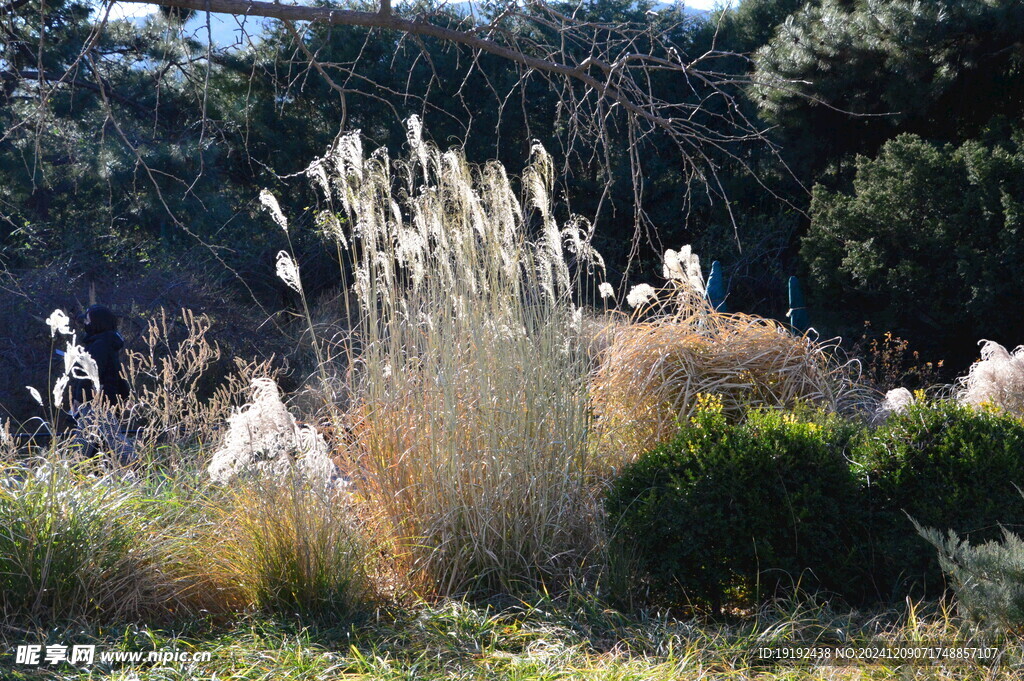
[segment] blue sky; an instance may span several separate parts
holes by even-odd
[[[111,18],[116,19],[127,17],[136,17],[148,15],[155,11],[155,6],[146,4],[124,3],[115,4],[111,12]],[[684,0],[684,4],[689,7],[697,9],[711,9],[717,6],[722,6],[730,4],[733,0]]]
[[[689,0],[683,3],[687,6],[698,9],[712,9],[718,6],[725,6],[730,4],[729,0]]]

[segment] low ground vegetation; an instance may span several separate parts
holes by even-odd
[[[924,640],[981,635],[947,606],[916,606],[907,596],[943,597],[940,567],[947,570],[968,611],[980,590],[967,576],[974,555],[951,539],[937,552],[912,524],[954,531],[969,542],[1000,539],[998,527],[1024,525],[1024,501],[1012,489],[1024,467],[1024,426],[1004,396],[976,407],[921,396],[877,422],[852,365],[827,344],[765,319],[714,312],[704,302],[695,258],[688,254],[687,276],[671,279],[658,311],[649,306],[652,286],[631,294],[639,309],[596,331],[611,294],[586,221],[554,217],[551,160],[540,147],[523,177],[523,202],[498,163],[475,169],[457,151],[443,152],[423,141],[418,121],[412,120],[407,157],[394,162],[383,152],[364,155],[358,136],[344,137],[307,171],[329,207],[319,218],[344,258],[346,341],[321,340],[292,255],[278,254],[278,274],[298,296],[309,331],[303,351],[318,358],[301,397],[303,423],[281,402],[270,364],[242,364],[206,399],[197,399],[196,381],[218,352],[203,339],[208,322],[186,315],[187,337],[163,356],[160,323],[150,325],[151,353],[130,362],[148,424],[133,463],[111,462],[102,445],[91,459],[74,439],[57,437],[26,452],[7,443],[0,502],[0,585],[8,643],[30,631],[49,641],[67,626],[110,646],[191,645],[223,656],[201,674],[238,678],[314,678],[345,674],[384,678],[558,678],[570,671],[584,678],[788,675],[790,671],[751,660],[750,649],[765,642],[868,642],[872,636]],[[884,616],[837,615],[829,603],[873,607]],[[1013,631],[1015,608],[1005,605],[997,617],[974,617]],[[287,235],[289,218],[269,193],[260,198]],[[1016,561],[1016,545],[1008,535],[992,560]],[[196,669],[180,665],[165,678],[196,678]],[[135,669],[96,672],[129,679]],[[998,579],[1013,585],[1009,568]]]
[[[891,602],[909,594],[941,597],[946,585],[934,547],[922,538],[914,525],[951,530],[976,543],[1001,538],[1001,527],[1016,530],[1024,524],[1024,500],[1016,491],[1024,482],[1024,423],[1011,414],[975,410],[947,400],[918,401],[877,427],[809,409],[793,412],[753,410],[739,424],[729,424],[715,398],[708,398],[674,441],[640,457],[613,482],[606,503],[609,526],[621,551],[631,555],[643,577],[636,585],[652,603],[720,608],[723,603],[748,606],[794,588],[822,589],[851,603]]]

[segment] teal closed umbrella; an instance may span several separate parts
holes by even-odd
[[[706,292],[706,296],[713,309],[720,312],[727,312],[725,300],[726,296],[726,287],[724,277],[721,270],[720,262],[716,260],[712,264],[710,274],[707,283]]]
[[[805,333],[810,327],[809,316],[805,305],[805,301],[802,289],[799,280],[796,276],[791,276],[788,283],[789,305],[790,309],[787,315],[790,321],[790,325],[795,329],[801,333]]]

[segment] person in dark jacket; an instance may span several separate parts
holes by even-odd
[[[122,375],[120,353],[125,345],[123,337],[117,331],[117,318],[109,308],[103,305],[96,304],[91,306],[78,317],[86,336],[81,342],[83,348],[97,364],[101,392],[110,404],[116,404],[129,396],[130,390],[129,385]],[[91,381],[84,379],[76,379],[72,385],[72,396],[73,404],[84,404],[93,398],[94,387]]]
[[[81,342],[82,348],[96,361],[100,392],[104,402],[115,407],[128,398],[130,387],[122,374],[120,354],[126,343],[117,330],[117,318],[109,308],[103,305],[92,305],[77,318],[86,335]],[[136,460],[133,444],[121,432],[117,411],[95,405],[95,389],[92,379],[76,379],[71,382],[72,411],[79,433],[79,440],[87,457],[100,446],[113,453],[120,465],[128,465]]]

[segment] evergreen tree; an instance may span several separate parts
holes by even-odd
[[[960,142],[977,134],[993,115],[1015,115],[1024,109],[1024,42],[1024,4],[1016,0],[825,0],[808,4],[781,24],[772,40],[756,53],[758,87],[752,92],[764,115],[785,127],[791,139],[804,139],[806,149],[813,150],[815,169],[851,151],[872,153],[888,138],[901,132],[912,132],[932,138]]]
[[[811,225],[801,250],[812,279],[811,290],[821,314],[829,316],[833,330],[853,334],[864,319],[911,341],[913,345],[951,361],[957,371],[977,356],[977,341],[990,338],[1013,348],[1024,340],[1024,299],[1018,285],[1024,273],[1024,249],[1020,237],[1024,207],[1024,134],[1019,130],[1008,139],[939,146],[907,133],[885,143],[876,159],[858,157],[852,192],[834,191],[815,186],[811,210]]]

